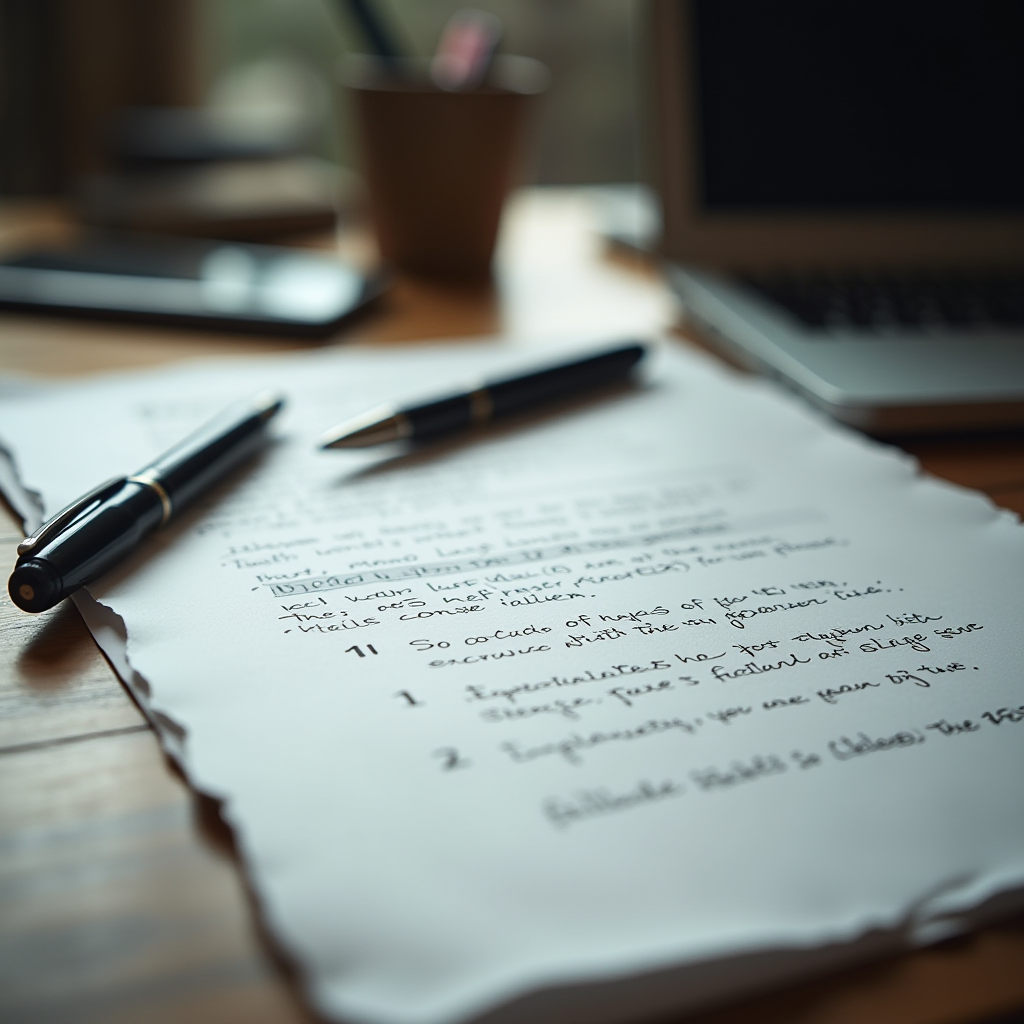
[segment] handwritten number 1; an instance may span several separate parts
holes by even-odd
[[[361,658],[365,657],[366,655],[360,646],[353,646],[345,650],[345,653],[349,653],[354,652]],[[366,647],[370,654],[377,655],[378,651],[373,646],[367,643]]]
[[[468,767],[471,763],[468,759],[463,758],[455,748],[449,747],[444,747],[434,751],[433,756],[438,757],[442,759],[442,770],[448,771],[460,768]]]
[[[416,700],[407,689],[402,691],[399,691],[394,694],[395,697],[401,697],[405,699],[408,706],[416,707],[423,706],[424,702]]]

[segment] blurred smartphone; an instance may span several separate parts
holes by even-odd
[[[104,233],[87,236],[70,247],[40,249],[0,261],[0,308],[56,314],[309,337],[327,336],[379,296],[386,286],[382,275],[366,275],[342,262],[302,250],[228,242],[166,238],[160,236]]]

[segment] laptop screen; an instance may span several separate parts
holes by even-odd
[[[1024,1],[1010,0],[694,0],[700,188],[706,210],[796,210],[1021,211],[1024,207]]]

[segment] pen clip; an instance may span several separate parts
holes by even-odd
[[[33,534],[22,541],[17,548],[17,555],[21,557],[29,554],[34,550],[50,541],[74,521],[83,515],[92,507],[116,493],[127,479],[122,476],[110,479],[68,505],[45,523]]]

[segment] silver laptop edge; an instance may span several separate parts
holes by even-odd
[[[942,429],[996,429],[1024,424],[1024,337],[1015,332],[974,330],[967,334],[923,330],[912,332],[878,329],[872,332],[807,329],[796,319],[716,273],[670,264],[669,279],[682,300],[686,314],[708,338],[743,365],[776,378],[837,419],[864,430],[877,433],[915,432]],[[964,346],[970,346],[970,360],[964,361]]]

